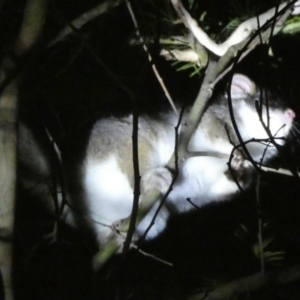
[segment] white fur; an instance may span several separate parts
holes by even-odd
[[[87,161],[85,170],[84,185],[86,193],[90,215],[96,227],[96,231],[98,235],[98,239],[104,241],[110,233],[110,226],[115,222],[129,216],[132,208],[133,194],[132,188],[130,186],[127,176],[123,174],[117,163],[116,159],[112,154],[109,158],[100,163],[92,160]]]
[[[158,215],[153,226],[152,226],[150,230],[147,234],[146,239],[152,239],[159,235],[164,229],[166,226],[167,221],[170,214],[168,210],[164,207],[160,210]],[[147,215],[144,218],[138,225],[136,229],[137,235],[142,236],[148,228],[151,223],[152,220],[156,211],[157,211],[159,204],[160,203],[156,203],[151,209]]]
[[[200,207],[207,203],[214,201],[219,201],[227,195],[231,195],[240,192],[235,182],[228,180],[224,173],[227,169],[227,161],[224,159],[201,157],[195,157],[187,160],[182,169],[181,170],[179,177],[174,186],[173,189],[168,198],[168,203],[174,205],[178,213],[186,212],[194,208],[194,205]],[[163,207],[156,218],[155,223],[147,235],[147,239],[153,238],[164,230],[169,213],[167,209]],[[142,235],[149,225],[158,207],[158,202],[150,211],[146,217],[142,221],[137,228],[138,235]],[[194,204],[191,204],[187,199],[188,199]]]

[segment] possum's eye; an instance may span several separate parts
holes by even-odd
[[[261,102],[264,107],[268,107],[274,109],[280,108],[281,109],[285,107],[284,103],[282,99],[278,94],[264,91],[260,96],[259,98],[260,104]]]
[[[257,109],[262,109],[260,108],[267,109],[274,109],[278,108],[282,106],[281,101],[278,100],[273,97],[269,96],[270,97],[260,99],[258,98],[255,99],[255,105]]]

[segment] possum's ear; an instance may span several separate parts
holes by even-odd
[[[233,79],[232,77],[231,92],[231,98],[234,99],[244,98],[248,96],[249,95],[254,95],[256,92],[256,87],[254,83],[246,76],[241,74],[234,74]]]

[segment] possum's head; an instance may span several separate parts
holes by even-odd
[[[231,96],[234,114],[239,132],[244,142],[254,140],[246,145],[254,159],[260,159],[264,151],[268,148],[265,154],[265,158],[269,158],[275,155],[277,151],[274,143],[281,145],[285,144],[285,139],[288,135],[293,125],[293,121],[296,115],[292,109],[284,107],[283,104],[266,93],[262,92],[257,92],[255,84],[246,76],[239,74],[235,74],[232,79],[231,92]]]

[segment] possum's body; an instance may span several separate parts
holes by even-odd
[[[83,170],[83,183],[86,195],[85,199],[89,217],[96,233],[100,243],[105,243],[111,233],[112,224],[130,216],[133,202],[133,195],[134,175],[133,171],[131,138],[132,134],[132,116],[124,118],[107,118],[97,121],[91,133]],[[190,158],[184,162],[179,171],[179,176],[167,200],[167,206],[162,209],[154,225],[148,233],[148,238],[153,238],[163,230],[170,212],[167,208],[171,206],[173,211],[180,213],[190,210],[193,206],[188,199],[198,207],[213,201],[221,201],[238,192],[237,184],[232,178],[228,169],[228,159],[199,156]],[[139,160],[142,188],[142,193],[157,187],[162,193],[166,192],[172,180],[172,173],[165,167],[172,155],[175,147],[175,128],[179,119],[173,111],[155,118],[143,116],[139,118],[138,144],[139,148]],[[234,145],[238,145],[239,141],[232,125],[226,97],[220,97],[208,106],[188,146],[189,151],[213,151],[230,155]],[[260,120],[255,103],[260,98],[255,91],[255,85],[245,76],[237,74],[232,78],[231,95],[235,119],[243,141],[249,141],[253,138],[268,141],[269,137]],[[289,134],[295,114],[292,110],[277,106],[267,108],[263,106],[261,115],[266,125],[269,117],[269,128],[272,136],[276,138],[285,137]],[[271,143],[254,141],[245,145],[255,161],[260,162],[264,155],[264,162],[277,154],[277,149]],[[244,160],[240,152],[236,152],[235,158],[232,162],[233,169],[237,172],[241,186],[246,187],[251,179],[253,168],[249,162]],[[155,211],[155,206],[136,229],[140,235],[148,226]],[[278,144],[284,144],[284,139],[275,139]]]

